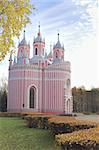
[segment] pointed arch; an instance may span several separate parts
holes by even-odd
[[[27,100],[28,98],[27,105],[27,109],[32,109],[37,110],[38,108],[38,89],[34,84],[30,84],[28,87],[27,92]]]
[[[35,55],[37,55],[38,54],[37,49],[36,47],[35,49]]]
[[[29,96],[29,108],[35,108],[36,106],[36,89],[33,85],[30,89]]]
[[[71,113],[70,112],[70,99],[68,99],[67,102],[67,114]]]

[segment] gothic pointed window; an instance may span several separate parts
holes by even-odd
[[[29,97],[30,95],[29,100],[29,108],[35,108],[36,98],[36,88],[35,87],[31,87],[30,89],[30,93]]]
[[[56,52],[56,58],[58,58],[58,52]]]
[[[37,55],[37,47],[35,50],[35,55]]]
[[[70,113],[70,99],[68,99],[67,104],[67,113]]]
[[[67,79],[67,88],[70,88],[70,79]]]

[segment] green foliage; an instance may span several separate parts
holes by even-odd
[[[6,112],[7,110],[7,94],[6,90],[5,90],[1,92],[0,90],[0,111],[2,112]]]
[[[26,116],[25,118],[27,121],[27,126],[30,128],[34,127],[33,128],[47,129],[49,128],[48,119],[50,117],[45,116],[47,117],[43,116],[33,116],[35,117],[31,116]]]
[[[7,111],[7,82],[6,78],[3,77],[1,80],[0,94],[0,111],[4,112]]]
[[[9,53],[10,49],[10,48],[14,48],[14,42],[13,38],[15,37],[19,37],[20,33],[20,32],[25,25],[26,27],[26,24],[30,22],[29,16],[31,12],[33,7],[30,3],[30,0],[0,0],[0,61],[4,58],[8,51]]]
[[[21,119],[16,117],[17,118],[13,118],[5,117],[7,118],[2,117],[1,119],[0,117],[0,150],[59,150],[59,146],[58,148],[56,148],[55,143],[53,137],[49,131],[50,130],[36,129],[31,128],[31,129],[26,127],[24,120]]]

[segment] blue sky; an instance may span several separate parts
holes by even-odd
[[[67,60],[71,61],[71,67],[72,87],[75,86],[79,87],[80,86],[84,85],[86,88],[99,87],[99,61],[98,63],[99,55],[98,51],[99,45],[98,43],[99,33],[98,27],[99,23],[99,5],[97,0],[31,0],[31,3],[35,5],[36,9],[36,11],[31,14],[31,25],[27,25],[26,30],[26,37],[27,41],[30,41],[31,47],[31,57],[32,55],[32,47],[33,39],[37,34],[39,21],[40,21],[41,29],[42,36],[45,38],[46,44],[46,51],[49,52],[50,50],[50,44],[54,44],[57,40],[57,32],[61,33],[60,34],[60,39],[61,43],[64,43],[65,49],[65,60]],[[1,71],[0,78],[4,73],[6,77],[7,75],[7,67],[8,61],[6,60],[0,64],[0,73]],[[22,39],[23,33],[20,35],[20,39]],[[16,39],[16,46],[18,42]],[[5,71],[4,69],[5,66]]]

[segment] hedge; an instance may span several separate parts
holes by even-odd
[[[27,124],[28,127],[30,128],[34,127],[33,128],[48,129],[49,128],[48,119],[51,117],[49,116],[41,116],[37,115],[39,116],[27,116],[25,117]]]
[[[0,112],[0,117],[18,117],[22,116],[22,114],[17,112],[13,113],[9,112]]]
[[[78,120],[73,117],[66,117],[60,116],[62,117],[57,116],[55,117],[53,117],[48,120],[49,122],[49,126],[52,131],[54,135],[59,134],[66,133],[70,133],[74,131],[77,131],[83,129],[87,129],[95,127],[97,124],[93,122],[86,121],[82,121]]]
[[[62,149],[63,150],[68,150],[66,149],[71,150],[99,150],[99,126],[97,127],[84,130],[76,131],[72,133],[66,134],[60,134],[55,136],[55,139],[58,145],[61,145]]]
[[[95,127],[96,125],[95,123],[89,122],[79,121],[72,117],[54,116],[47,115],[43,116],[39,115],[37,116],[33,115],[35,116],[31,115],[33,116],[25,116],[26,122],[27,122],[27,126],[30,128],[33,128],[31,127],[35,128],[50,129],[53,134],[54,135],[62,133],[70,133],[74,131],[77,131],[83,129],[87,129]]]
[[[28,115],[33,116],[39,116],[39,115],[43,116],[44,114],[45,113],[33,112],[0,112],[0,117],[15,117],[22,116],[23,118]]]

